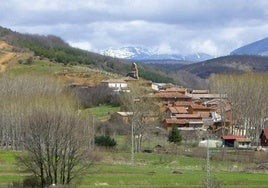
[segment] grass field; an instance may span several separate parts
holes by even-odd
[[[79,188],[94,187],[144,187],[142,188],[151,187],[203,187],[206,180],[206,160],[178,155],[143,153],[135,154],[135,164],[133,167],[130,162],[131,157],[130,153],[114,152],[97,152],[101,159],[101,160],[93,164],[88,170],[84,172],[82,176],[74,180],[74,184]],[[246,164],[222,161],[211,161],[211,179],[214,184],[219,184],[223,187],[248,188],[256,187],[268,187],[268,174],[264,173],[250,173],[242,170],[246,165]],[[30,175],[16,166],[16,161],[15,156],[20,152],[4,151],[0,151],[0,161],[1,165],[0,170],[0,187],[12,182],[21,182],[25,176]],[[240,170],[232,170],[234,165]]]
[[[90,168],[82,173],[81,176],[74,180],[73,184],[78,188],[103,187],[115,188],[134,187],[150,188],[159,187],[203,187],[206,180],[206,160],[201,158],[188,157],[179,152],[173,152],[178,154],[169,154],[141,153],[135,154],[135,165],[131,166],[131,160],[130,145],[124,137],[118,137],[117,140],[119,150],[111,152],[96,151],[96,154],[100,160],[95,162]],[[210,161],[211,172],[211,179],[214,185],[221,185],[221,187],[240,188],[268,187],[268,175],[265,170],[260,173],[252,171],[248,171],[246,167],[257,165],[240,162],[234,162],[218,160]],[[22,182],[24,178],[30,174],[17,165],[16,156],[21,152],[7,151],[0,150],[0,187],[7,187],[7,184],[14,182]],[[29,74],[30,71],[40,75],[49,74],[65,73],[69,67],[61,64],[57,64],[44,60],[36,60],[33,64],[29,65],[21,64],[9,68],[7,72],[14,75],[25,74]],[[98,120],[104,119],[108,118],[111,113],[119,111],[119,107],[115,107],[111,105],[102,105],[95,108],[89,109],[90,113]],[[158,144],[161,139],[157,138],[144,143],[143,147],[152,147]],[[161,140],[161,146],[169,144]],[[93,78],[94,74],[88,76]],[[121,151],[125,148],[124,152]]]
[[[97,107],[91,108],[88,109],[91,114],[98,120],[106,119],[109,118],[112,113],[120,111],[120,107],[119,106],[115,106],[108,104],[103,104],[105,105],[101,105]]]
[[[14,75],[27,74],[31,74],[51,75],[56,74],[54,73],[65,71],[63,70],[68,69],[68,67],[64,67],[62,64],[49,62],[48,60],[35,60],[34,63],[28,65],[22,64],[16,64],[16,66],[11,66],[7,73],[10,74]]]

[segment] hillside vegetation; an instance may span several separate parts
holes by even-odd
[[[59,63],[64,65],[73,66],[81,66],[85,68],[82,72],[85,72],[90,69],[108,72],[108,73],[122,75],[120,76],[125,76],[131,68],[131,62],[102,55],[72,47],[60,38],[56,36],[50,35],[46,36],[25,34],[18,33],[6,28],[0,27],[0,41],[4,41],[7,45],[11,46],[10,53],[23,54],[31,54],[32,59],[28,59],[29,55],[25,58],[21,58],[21,62],[28,60],[28,64],[35,63],[35,60],[45,60],[52,63]],[[169,77],[165,74],[149,66],[144,66],[139,64],[140,70],[140,77],[151,80],[157,82],[174,82],[172,78]],[[4,58],[4,54],[0,53],[0,57]]]
[[[2,72],[6,68],[3,64],[7,63],[9,59],[13,59],[13,64],[17,65],[18,60],[28,62],[36,63],[36,60],[40,60],[38,63],[49,62],[50,66],[53,64],[61,64],[61,66],[69,66],[84,67],[85,69],[79,71],[79,75],[91,70],[113,74],[120,76],[125,76],[131,68],[131,61],[114,58],[83,50],[71,47],[70,45],[57,36],[49,35],[48,36],[24,34],[18,33],[6,28],[0,27],[0,41],[4,41],[9,46],[9,52],[0,51],[1,64]],[[164,61],[155,63],[145,64],[141,62],[137,63],[139,68],[139,74],[142,78],[156,82],[168,82],[177,84],[189,88],[208,88],[208,83],[207,78],[214,73],[234,73],[257,72],[267,72],[268,68],[268,57],[243,55],[233,55],[213,59],[198,63],[188,65],[184,65],[172,62]],[[72,73],[72,77],[76,77],[76,75]]]

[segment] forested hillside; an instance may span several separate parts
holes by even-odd
[[[13,51],[18,52],[33,52],[35,56],[42,58],[46,58],[55,63],[61,63],[65,65],[83,65],[89,68],[97,69],[125,76],[130,69],[132,62],[124,60],[101,55],[91,52],[72,47],[57,36],[49,35],[48,36],[24,34],[18,33],[6,28],[0,27],[0,40],[4,41],[13,46]],[[157,82],[174,82],[172,78],[170,78],[162,72],[158,71],[153,68],[149,66],[139,65],[140,69],[141,69],[140,74],[141,77]]]

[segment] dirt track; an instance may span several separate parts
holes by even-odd
[[[8,65],[8,61],[16,55],[16,53],[12,52],[10,52],[12,47],[8,45],[8,44],[4,42],[0,42],[0,73],[5,71]],[[1,54],[2,52],[2,56]]]
[[[0,72],[4,72],[5,71],[8,64],[7,65],[8,60],[9,60],[15,56],[15,53],[9,52],[11,53],[7,53],[0,57]]]

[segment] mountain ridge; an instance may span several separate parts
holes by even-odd
[[[210,59],[214,58],[213,57],[207,54],[203,53],[196,53],[185,55],[166,53],[162,53],[156,50],[140,47],[126,46],[128,47],[115,48],[111,48],[104,50],[100,51],[100,54],[112,57],[126,59],[140,61],[162,60],[175,60],[193,62],[198,62]]]
[[[268,57],[264,56],[242,55],[230,55],[228,56],[224,56],[205,61],[198,63],[183,66],[178,70],[181,70],[189,72],[198,76],[201,78],[205,79],[209,77],[212,73],[216,74],[231,73],[236,73],[257,72],[268,72]]]
[[[263,39],[262,39],[248,44],[243,46],[239,48],[238,48],[230,53],[230,55],[255,55],[268,56],[268,37]]]

